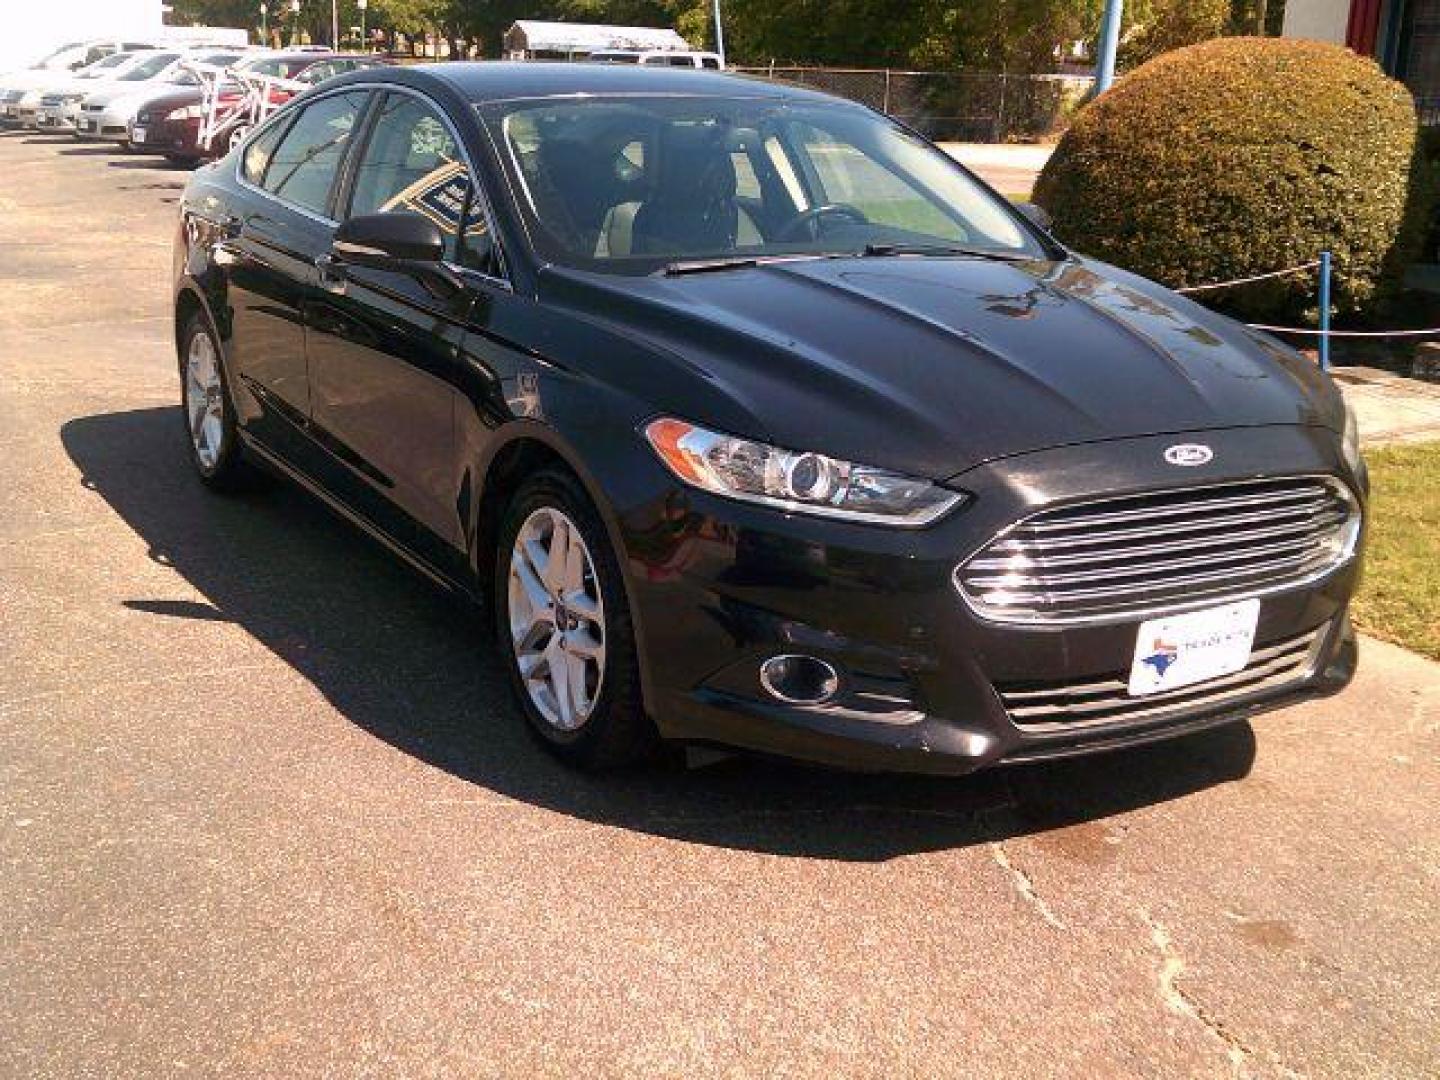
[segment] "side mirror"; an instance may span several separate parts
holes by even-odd
[[[350,218],[339,226],[332,242],[332,254],[338,262],[381,269],[408,269],[401,264],[440,263],[444,256],[445,240],[440,228],[427,217],[412,212],[396,212],[362,215]]]
[[[1043,207],[1031,202],[1016,203],[1015,208],[1033,224],[1048,234],[1053,228],[1053,222],[1049,213]]]

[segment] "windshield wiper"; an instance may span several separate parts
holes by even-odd
[[[1032,260],[1034,256],[1027,254],[943,244],[931,245],[921,244],[869,243],[858,254],[864,257],[885,257],[911,255],[949,257],[965,257],[1010,262]]]
[[[663,266],[661,272],[667,276],[714,272],[758,266],[762,260],[754,256],[727,257],[673,262]]]

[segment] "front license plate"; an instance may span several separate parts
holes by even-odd
[[[141,143],[145,142],[146,136],[146,128],[137,127],[132,130],[132,142]]]
[[[1149,620],[1140,625],[1127,689],[1131,696],[1144,696],[1179,688],[1242,671],[1248,663],[1257,627],[1260,601],[1253,599],[1219,607]]]

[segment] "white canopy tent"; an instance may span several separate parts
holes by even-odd
[[[692,46],[673,29],[519,20],[505,32],[504,41],[506,56],[511,59],[554,58],[568,58],[604,50],[669,51],[688,51]]]

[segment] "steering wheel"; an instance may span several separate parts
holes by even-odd
[[[860,225],[869,224],[869,218],[856,207],[843,203],[832,203],[816,206],[800,212],[782,227],[777,237],[780,241],[805,240],[820,240],[822,233],[821,222],[828,217],[841,218]]]

